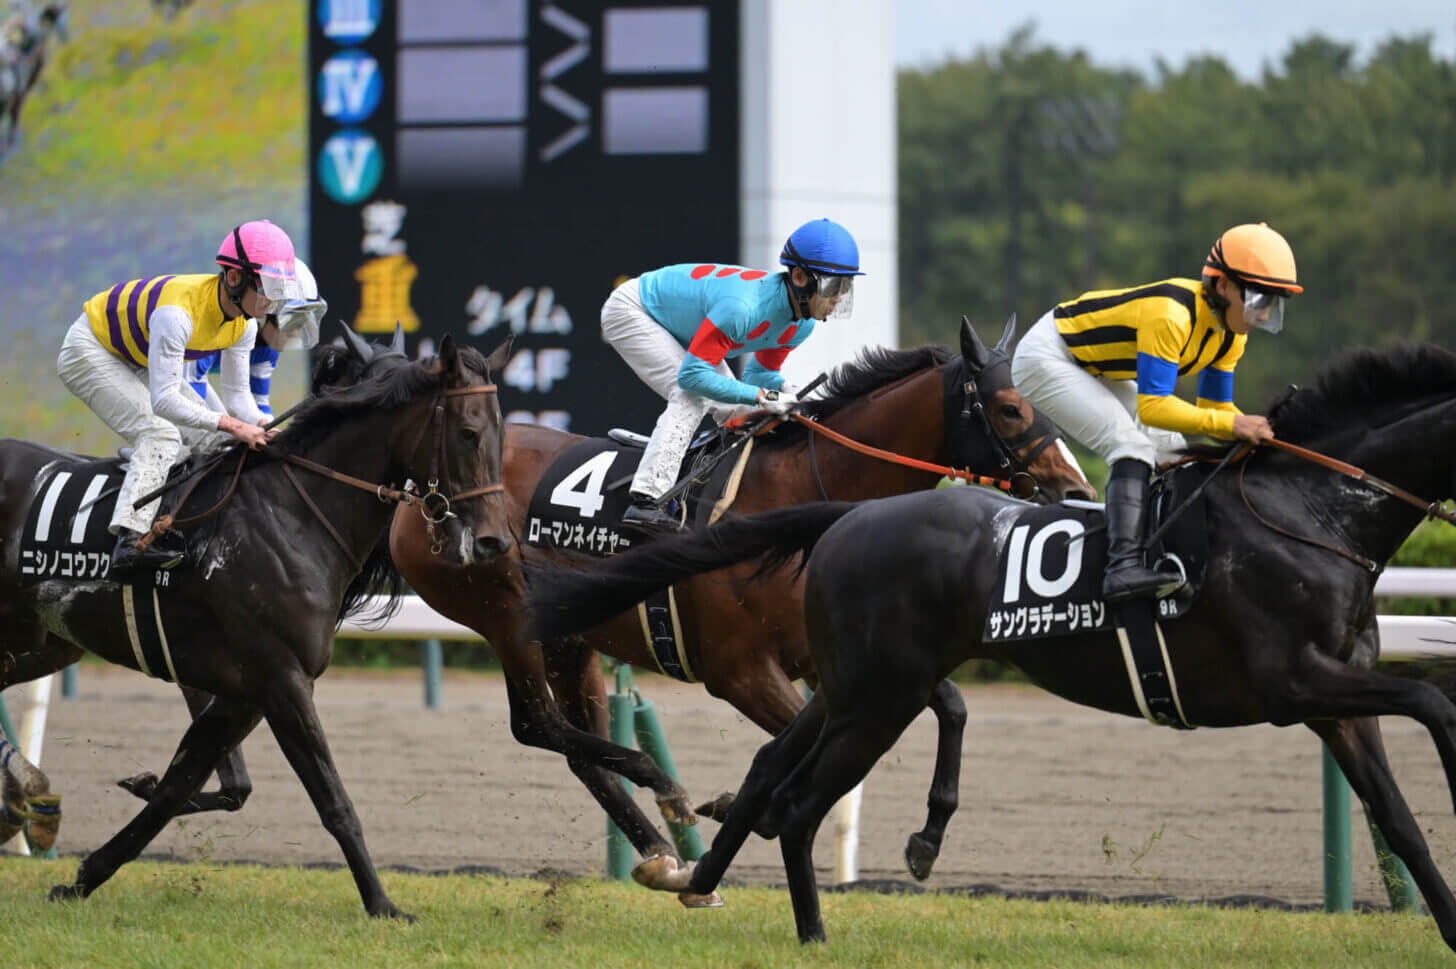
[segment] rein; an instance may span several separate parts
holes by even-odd
[[[1011,493],[1015,486],[1012,480],[996,478],[973,473],[968,470],[958,469],[901,455],[858,442],[811,419],[794,412],[789,418],[841,445],[855,451],[887,462],[932,472],[971,483],[993,487]]]
[[[1400,500],[1422,511],[1425,518],[1438,518],[1451,524],[1456,524],[1456,512],[1441,506],[1440,502],[1428,502],[1355,466],[1312,450],[1276,439],[1272,439],[1262,444],[1283,450],[1295,456],[1346,476]],[[1271,523],[1260,515],[1250,501],[1245,488],[1245,475],[1248,465],[1246,460],[1239,471],[1240,493],[1246,507],[1256,520],[1272,531],[1296,541],[1332,552],[1373,573],[1380,571],[1383,565],[1369,558],[1320,541],[1296,534]]]
[[[431,411],[430,426],[434,433],[428,491],[422,495],[412,490],[409,483],[402,489],[395,489],[380,483],[372,483],[336,470],[298,455],[285,455],[282,460],[320,475],[375,495],[381,503],[395,503],[419,508],[432,542],[432,553],[438,555],[444,548],[443,542],[436,539],[435,527],[453,516],[452,503],[506,491],[504,483],[495,483],[448,496],[438,490],[439,470],[445,459],[444,428],[445,405],[444,398],[498,392],[497,384],[492,383],[474,387],[446,389],[437,394]],[[159,515],[148,533],[138,539],[137,546],[143,548],[173,526],[195,523],[216,513],[233,497],[248,454],[247,450],[239,448],[239,461],[226,490],[217,503],[199,514],[178,518],[171,515]],[[310,499],[291,470],[285,466],[285,475],[308,507],[358,569],[362,567],[337,530],[318,506]],[[178,499],[179,509],[206,475],[198,473]],[[206,471],[215,467],[221,457],[207,466]],[[145,496],[137,506],[151,500],[153,496]],[[277,424],[281,417],[269,424]]]

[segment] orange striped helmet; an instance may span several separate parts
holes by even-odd
[[[1242,224],[1227,230],[1213,245],[1202,272],[1205,277],[1225,276],[1240,286],[1272,291],[1285,296],[1303,292],[1303,288],[1297,282],[1297,270],[1291,247],[1281,234],[1261,222],[1257,224]]]

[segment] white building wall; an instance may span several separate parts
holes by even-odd
[[[825,216],[845,226],[857,239],[864,276],[856,282],[853,317],[820,324],[813,337],[789,356],[784,373],[801,385],[820,372],[851,358],[865,345],[896,346],[898,331],[894,0],[742,0],[742,205],[742,263],[753,267],[774,268],[784,240],[799,224]]]

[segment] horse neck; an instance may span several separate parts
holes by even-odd
[[[942,367],[932,367],[883,387],[848,405],[824,421],[825,425],[857,442],[895,454],[937,464],[946,464]],[[860,500],[901,494],[934,487],[940,475],[860,453],[819,435],[813,442],[813,458],[827,494],[835,500]],[[776,467],[774,473],[775,505],[817,500],[822,497],[814,478],[808,444],[788,449],[783,456],[788,467]]]
[[[426,484],[427,466],[413,467],[415,456],[427,453],[431,401],[421,398],[381,416],[379,411],[364,409],[346,419],[300,455],[337,472],[374,484],[402,489],[406,478],[413,477],[420,488]],[[310,495],[327,496],[327,500],[314,499],[358,559],[362,561],[374,547],[392,519],[396,505],[382,501],[376,493],[296,468],[294,474]],[[305,527],[327,531],[309,509],[299,508]],[[334,541],[326,536],[322,542],[332,549]]]
[[[1418,410],[1387,425],[1352,429],[1327,442],[1310,444],[1310,448],[1349,463],[1428,502],[1452,498],[1453,466],[1449,456],[1456,445],[1456,399]],[[1309,464],[1294,473],[1307,484],[1305,503],[1338,520],[1342,531],[1367,557],[1384,564],[1425,516],[1413,504],[1387,495],[1368,484],[1355,481],[1350,477]]]

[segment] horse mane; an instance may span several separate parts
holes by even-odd
[[[313,397],[302,404],[279,435],[269,444],[269,450],[277,455],[298,453],[329,434],[342,422],[362,410],[394,408],[428,392],[438,389],[441,381],[437,357],[430,357],[371,375],[358,383],[337,388]],[[463,346],[458,348],[464,367],[482,376],[489,376],[485,356],[473,347]],[[319,361],[320,368],[331,358],[326,356]]]
[[[816,395],[805,401],[798,411],[808,417],[823,420],[872,392],[927,369],[942,365],[956,355],[944,345],[925,345],[903,350],[876,346],[863,348],[855,359],[838,366],[830,373]],[[784,422],[759,440],[759,447],[784,445],[803,440],[808,430],[798,422]]]
[[[1385,349],[1358,347],[1345,351],[1322,368],[1312,387],[1300,389],[1271,403],[1268,415],[1277,437],[1294,442],[1313,440],[1333,430],[1343,430],[1355,426],[1368,426],[1372,411],[1441,395],[1456,394],[1456,355],[1437,344],[1401,344]]]
[[[405,592],[405,583],[389,552],[389,533],[386,532],[371,552],[360,573],[353,578],[345,591],[336,620],[336,626],[348,618],[355,617],[360,624],[372,628],[380,628],[402,608],[401,598]],[[366,608],[376,594],[384,599],[373,609]]]

